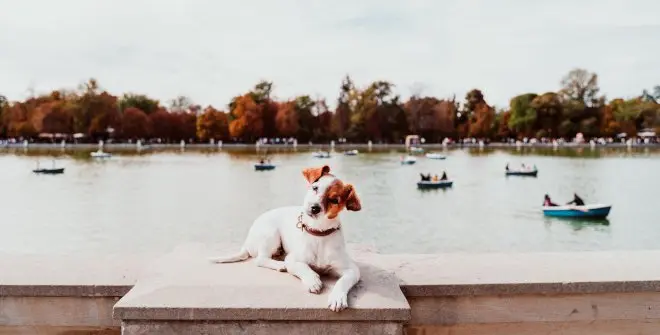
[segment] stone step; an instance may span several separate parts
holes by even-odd
[[[207,260],[218,253],[201,245],[185,245],[154,261],[140,276],[135,286],[114,306],[114,317],[122,322],[122,334],[128,335],[141,334],[287,334],[402,334],[403,325],[410,319],[410,307],[399,287],[398,279],[391,272],[366,264],[359,263],[362,279],[349,294],[349,309],[337,313],[327,309],[327,296],[336,281],[324,277],[324,290],[319,294],[312,294],[306,291],[299,279],[287,273],[258,267],[251,261],[227,264],[213,264]]]

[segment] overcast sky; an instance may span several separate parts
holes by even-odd
[[[143,93],[166,101],[178,95],[187,95],[196,103],[224,108],[232,96],[248,90],[261,79],[274,80],[276,97],[286,98],[301,94],[322,95],[334,106],[342,77],[349,73],[360,86],[379,79],[392,81],[404,97],[415,91],[428,95],[463,98],[466,91],[472,88],[481,88],[488,102],[503,108],[512,96],[523,93],[557,90],[562,77],[574,67],[582,67],[599,74],[602,91],[609,97],[638,95],[643,89],[660,84],[660,0],[354,0],[238,0],[0,0],[0,92],[12,100],[25,98],[31,86],[38,94],[58,88],[71,88],[90,77],[96,78],[102,87],[116,94],[127,92]]]

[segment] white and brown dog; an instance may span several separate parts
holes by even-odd
[[[345,183],[331,174],[328,166],[306,169],[302,172],[310,185],[302,206],[281,207],[264,213],[255,220],[241,249],[237,254],[213,259],[216,263],[224,263],[242,261],[251,257],[255,258],[256,265],[279,271],[286,271],[299,278],[310,293],[319,293],[323,285],[319,274],[328,274],[340,277],[328,297],[328,307],[334,311],[340,311],[348,306],[347,299],[348,292],[360,279],[359,268],[348,255],[341,227],[339,216],[341,210],[360,211],[361,204],[353,186]],[[281,248],[285,254],[284,262],[272,258]]]

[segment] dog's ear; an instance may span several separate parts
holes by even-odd
[[[305,169],[302,171],[303,175],[310,184],[316,181],[321,177],[326,174],[327,174],[331,171],[330,170],[329,166],[325,165],[324,166],[315,168],[309,168]]]
[[[346,209],[350,211],[360,211],[361,209],[361,204],[360,200],[355,191],[354,185],[348,184],[344,187],[344,196]]]

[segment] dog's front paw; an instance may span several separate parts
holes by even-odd
[[[321,290],[323,286],[323,284],[321,280],[319,275],[315,275],[317,276],[310,276],[302,279],[302,281],[305,286],[311,293],[318,294]]]
[[[348,307],[347,297],[346,293],[335,290],[333,290],[330,294],[328,298],[328,305],[329,309],[335,312],[338,312]]]

